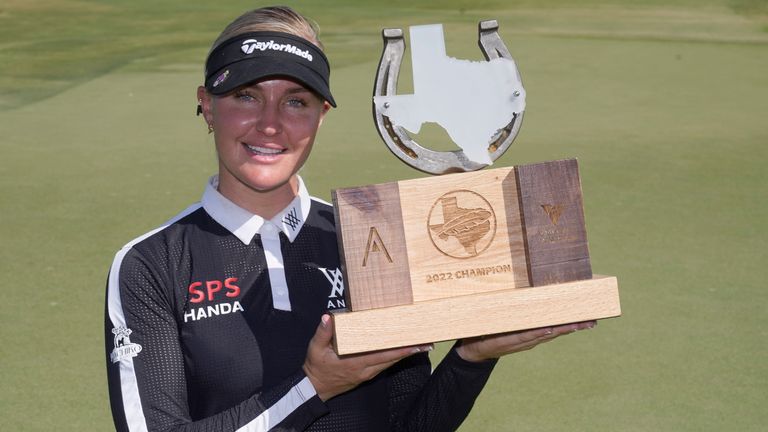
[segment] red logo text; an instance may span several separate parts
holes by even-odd
[[[240,288],[235,284],[238,280],[238,278],[232,277],[224,280],[223,282],[219,280],[211,280],[203,282],[194,282],[189,285],[188,290],[191,303],[199,303],[205,300],[212,301],[217,297],[223,295],[229,298],[233,298],[239,296],[240,292]]]

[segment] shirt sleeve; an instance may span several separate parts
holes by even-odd
[[[195,421],[191,420],[188,404],[183,352],[179,340],[179,329],[169,292],[161,288],[169,282],[135,250],[125,249],[117,254],[108,278],[106,300],[105,327],[107,371],[110,400],[116,431],[301,431],[328,410],[301,369],[288,379],[275,386],[253,395],[240,403],[213,416]]]
[[[390,407],[390,423],[393,431],[454,431],[459,427],[471,410],[477,397],[484,387],[493,370],[497,360],[492,360],[481,362],[469,362],[459,356],[454,346],[431,374],[431,367],[427,354],[414,355],[392,367],[389,393]]]

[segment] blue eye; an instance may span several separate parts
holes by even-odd
[[[235,93],[235,97],[240,100],[245,101],[250,101],[256,99],[246,91],[240,91]]]
[[[298,98],[291,98],[287,100],[287,104],[290,106],[295,107],[302,107],[306,106],[306,102],[302,99]]]

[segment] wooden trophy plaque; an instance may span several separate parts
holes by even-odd
[[[334,190],[332,194],[345,288],[346,311],[332,313],[335,327],[334,347],[339,355],[620,316],[621,312],[616,277],[592,275],[583,210],[581,183],[576,159],[563,160]],[[459,151],[444,156],[419,146],[377,109],[374,113],[381,136],[397,156],[424,172],[441,173],[475,169]],[[393,94],[403,47],[401,30],[384,30],[385,49],[379,71],[375,94]],[[496,33],[496,21],[480,23],[480,40],[486,54],[509,55]],[[497,158],[515,137],[523,116],[519,111],[488,150]]]

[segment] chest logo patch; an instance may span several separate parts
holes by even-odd
[[[236,277],[230,277],[222,280],[216,280],[196,281],[191,283],[188,287],[189,301],[190,309],[184,311],[184,322],[197,321],[210,318],[245,311],[239,300],[241,290]]]
[[[328,297],[327,307],[329,310],[334,309],[346,308],[344,297],[344,289],[343,274],[339,268],[334,269],[320,268],[319,269],[330,283],[330,293]]]
[[[110,356],[111,363],[116,363],[124,359],[135,357],[141,352],[142,346],[130,341],[129,336],[133,331],[125,327],[119,327],[111,329],[114,336],[114,348]]]

